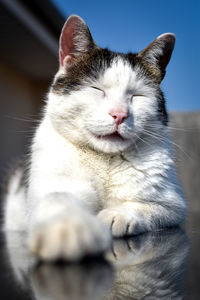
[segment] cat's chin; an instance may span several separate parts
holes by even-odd
[[[96,138],[102,140],[102,141],[117,142],[121,142],[119,141],[123,142],[124,140],[124,139],[116,130],[114,133],[105,135],[96,136]]]
[[[117,153],[125,150],[132,144],[131,140],[126,139],[121,136],[118,132],[114,132],[114,133],[106,135],[103,135],[99,136],[93,135],[90,141],[92,145],[95,150],[100,151],[106,153]]]

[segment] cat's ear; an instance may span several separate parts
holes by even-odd
[[[172,33],[165,33],[156,38],[151,44],[138,54],[138,56],[142,57],[143,60],[150,64],[154,64],[157,68],[158,67],[161,73],[161,80],[165,77],[166,68],[169,62],[174,48],[175,42],[175,35]]]
[[[88,52],[97,47],[93,40],[93,39],[89,30],[89,29],[84,21],[81,17],[75,15],[71,15],[67,20],[63,27],[60,38],[59,49],[59,55],[60,65],[66,68],[67,70],[69,66],[73,63],[73,59],[77,56]]]

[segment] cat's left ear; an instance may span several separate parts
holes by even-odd
[[[67,20],[63,27],[60,38],[59,49],[59,57],[60,65],[66,69],[67,70],[69,66],[73,63],[74,58],[78,56],[88,52],[97,47],[92,37],[88,27],[82,18],[76,15],[71,15]]]
[[[164,77],[166,72],[166,68],[169,62],[174,48],[175,42],[175,35],[172,33],[165,33],[156,38],[151,44],[138,54],[139,58],[140,57],[149,64],[152,64],[159,68],[161,76],[161,81]]]

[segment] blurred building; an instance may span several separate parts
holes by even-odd
[[[21,157],[26,150],[31,131],[37,120],[39,111],[43,100],[54,75],[58,67],[58,41],[61,29],[65,19],[57,10],[51,2],[47,0],[42,1],[38,0],[20,0],[0,0],[0,24],[1,28],[0,43],[0,142],[0,182],[8,167],[15,160]]]

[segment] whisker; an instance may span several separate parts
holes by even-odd
[[[186,132],[190,132],[192,129],[192,131],[195,130],[199,131],[199,128],[188,128],[178,127],[167,125],[167,129],[172,130],[173,132],[173,130]],[[158,124],[156,123],[150,123],[149,122],[148,127],[155,129],[159,128],[158,127]]]
[[[156,139],[163,143],[167,143],[166,139],[162,136],[156,133],[153,133],[145,129],[144,128],[144,132],[148,135],[151,136],[151,137]],[[172,141],[171,140],[171,144],[177,147],[188,159],[192,160],[192,159],[178,144]]]
[[[143,139],[140,137],[135,133],[135,136],[144,143],[148,145],[149,146],[153,146],[151,144],[147,142]]]
[[[32,119],[30,116],[30,118],[26,117],[19,117],[6,115],[5,117],[10,119],[24,122],[27,122],[40,123],[40,120],[36,119]]]

